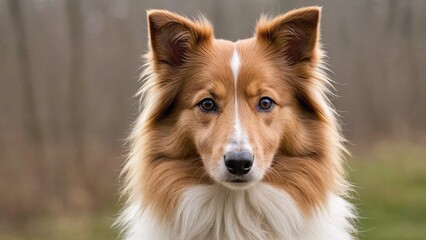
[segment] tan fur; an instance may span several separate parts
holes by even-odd
[[[130,203],[143,198],[143,204],[153,206],[154,211],[165,219],[172,217],[183,191],[189,187],[201,184],[212,184],[218,181],[213,173],[218,167],[226,143],[231,137],[235,111],[233,75],[229,63],[235,47],[240,55],[241,63],[237,87],[240,118],[253,150],[255,160],[265,173],[261,180],[282,189],[289,193],[305,214],[310,215],[315,208],[324,204],[327,193],[345,194],[347,187],[342,168],[342,162],[344,149],[338,125],[326,96],[328,81],[321,69],[322,52],[319,43],[319,23],[320,9],[315,7],[296,10],[271,20],[263,18],[257,24],[255,37],[234,43],[214,39],[212,26],[205,20],[193,21],[166,11],[150,11],[148,19],[150,28],[150,52],[146,55],[147,67],[143,79],[143,86],[140,92],[143,110],[130,137],[131,153],[123,171],[126,182],[124,191]],[[214,98],[219,107],[218,113],[203,113],[197,105],[205,97]],[[270,113],[256,111],[256,106],[261,96],[270,96],[277,104]]]

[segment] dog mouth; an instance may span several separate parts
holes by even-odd
[[[235,176],[228,176],[228,178],[224,179],[225,182],[234,183],[245,183],[250,182],[250,180],[248,176],[237,176],[233,175]]]
[[[245,177],[232,177],[225,180],[221,181],[222,185],[230,189],[238,190],[245,189],[251,186],[255,181],[253,180],[251,180]]]
[[[253,185],[254,181],[251,181],[239,179],[233,179],[231,180],[227,180],[229,181],[222,182],[222,185],[229,189],[234,190],[244,190],[248,188]]]
[[[230,180],[227,182],[236,183],[244,183],[249,182],[247,180],[239,179],[233,179],[235,180]]]

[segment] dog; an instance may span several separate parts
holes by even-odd
[[[346,151],[335,111],[328,100],[330,81],[326,75],[320,41],[320,7],[304,7],[273,18],[262,16],[257,23],[253,37],[235,42],[214,38],[212,25],[203,17],[193,20],[165,10],[151,10],[147,12],[149,43],[149,52],[145,55],[146,65],[142,77],[143,85],[138,94],[141,100],[141,111],[130,137],[130,154],[123,168],[123,193],[127,201],[117,221],[122,230],[122,238],[128,240],[157,239],[161,240],[224,239],[230,240],[269,239],[298,240],[354,240],[356,213],[355,208],[347,200],[352,189],[345,177],[343,165]]]

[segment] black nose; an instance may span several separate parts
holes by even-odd
[[[247,152],[229,152],[224,155],[225,167],[226,165],[228,171],[232,174],[239,175],[239,176],[247,174],[250,170],[251,168],[253,163],[254,157],[251,153]]]

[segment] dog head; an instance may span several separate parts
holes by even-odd
[[[309,208],[324,199],[326,192],[334,189],[342,175],[339,153],[342,149],[340,134],[331,108],[325,95],[328,80],[321,70],[321,51],[319,41],[320,7],[310,7],[292,11],[272,19],[264,17],[258,20],[254,37],[236,42],[215,39],[211,25],[204,18],[194,21],[167,11],[158,10],[148,11],[149,52],[146,56],[148,64],[141,92],[143,111],[138,121],[132,138],[134,142],[133,156],[126,166],[129,178],[128,189],[144,188],[145,196],[156,198],[160,197],[165,201],[177,201],[169,195],[177,195],[188,186],[216,182],[232,189],[247,189],[261,181],[280,187],[293,196],[300,205]]]

